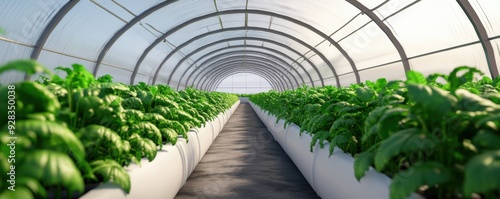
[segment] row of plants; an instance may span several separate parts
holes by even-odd
[[[477,81],[473,80],[483,72],[474,68],[463,66],[457,68],[447,75],[435,73],[426,77],[419,72],[411,71],[406,74],[407,80],[388,81],[382,77],[375,82],[368,81],[341,88],[337,88],[330,86],[311,88],[304,86],[297,89],[281,92],[271,91],[250,96],[250,100],[277,118],[286,120],[285,127],[293,122],[301,127],[301,133],[306,132],[312,135],[311,152],[317,143],[323,149],[325,141],[329,143],[331,155],[335,146],[355,157],[354,169],[356,178],[360,180],[371,166],[391,177],[390,194],[391,199],[402,199],[407,197],[413,192],[418,192],[429,198],[500,198],[500,78],[492,79],[485,76]]]
[[[0,170],[2,174],[0,198],[52,198],[71,197],[75,194],[82,194],[87,184],[109,182],[117,184],[128,193],[131,189],[129,176],[124,167],[132,163],[140,164],[142,157],[152,161],[165,143],[176,144],[178,136],[188,140],[187,133],[191,128],[199,127],[214,119],[222,112],[230,108],[238,99],[236,95],[217,92],[205,92],[190,88],[180,91],[176,91],[165,85],[152,86],[141,83],[130,86],[112,81],[112,76],[106,75],[96,78],[81,65],[75,63],[71,68],[59,67],[54,70],[64,72],[64,78],[52,73],[35,61],[27,60],[18,60],[0,67],[0,74],[7,71],[16,70],[32,75],[36,73],[45,73],[36,81],[26,81],[0,87],[0,103],[6,106],[0,106],[0,160]],[[6,161],[13,152],[9,144],[15,143],[14,162]],[[15,170],[15,181],[7,181],[13,178],[6,174]]]

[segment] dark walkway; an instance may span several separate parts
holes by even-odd
[[[319,198],[296,167],[277,142],[273,140],[272,136],[248,103],[241,103],[222,131],[209,149],[176,197],[176,199],[211,198],[227,198],[238,199],[242,198],[255,199],[263,199],[267,198],[278,199],[288,199]]]

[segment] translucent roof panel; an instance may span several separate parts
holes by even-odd
[[[405,76],[405,73],[402,67],[401,68],[402,64],[401,62],[397,62],[397,63],[390,64],[369,69],[365,70],[361,70],[360,73],[361,81],[364,82],[367,80],[374,81],[380,78],[386,78],[388,81],[400,79]]]
[[[500,1],[496,0],[471,0],[470,2],[472,6],[478,15],[482,22],[490,37],[499,36],[500,34],[500,14],[499,10],[500,6]]]
[[[301,62],[303,59],[299,56],[304,54],[297,55],[299,54],[291,53],[290,52],[290,56],[302,64],[306,70],[310,73],[313,79],[317,79],[319,78],[318,73],[314,70],[312,65],[308,62],[307,61]],[[289,51],[284,48],[284,47],[273,44],[265,43],[264,46],[270,48],[276,49],[281,51],[284,52]],[[294,67],[297,68],[299,67]],[[293,66],[295,66],[294,64]]]
[[[376,14],[379,18],[384,19],[388,18],[392,15],[396,14],[413,5],[421,2],[421,0],[399,0],[395,1],[389,1],[386,3],[380,6],[376,9],[374,10],[374,14]]]
[[[219,21],[217,17],[210,17],[190,24],[179,30],[169,35],[166,39],[175,46],[178,46],[195,37],[202,34],[216,30],[217,30],[221,29]]]
[[[317,0],[313,1],[306,0],[294,1],[294,3],[288,3],[284,5],[282,1],[274,0],[269,0],[265,1],[249,1],[248,9],[262,10],[276,13],[287,16],[291,16],[314,27],[319,30],[329,35],[334,32],[336,27],[340,27],[345,22],[349,20],[349,15],[355,15],[359,10],[344,1]]]
[[[35,1],[9,1],[7,0],[0,3],[0,28],[6,32],[0,36],[14,41],[34,46],[47,25],[57,12],[68,0]]]
[[[316,86],[323,84],[345,86],[358,81],[373,80],[382,77],[390,79],[405,79],[404,70],[414,69],[427,74],[435,72],[447,73],[457,66],[466,65],[474,66],[489,75],[496,72],[500,64],[500,0],[443,1],[421,0],[359,0],[355,1],[309,0],[298,0],[286,2],[277,0],[222,0],[208,1],[190,0],[176,1],[154,0],[143,1],[131,0],[93,0],[83,1],[52,0],[39,2],[17,1],[0,1],[0,64],[22,58],[35,58],[50,69],[60,66],[69,66],[74,63],[81,63],[97,75],[112,74],[116,81],[127,83],[147,82],[151,84],[166,83],[176,88],[183,88],[195,81],[208,89],[214,89],[219,80],[234,73],[261,71],[269,74],[269,85],[279,85],[279,89],[296,87],[295,80]],[[24,74],[2,75],[0,82],[24,80]],[[228,70],[206,73],[212,69],[203,68],[213,63],[214,68]],[[235,62],[226,64],[220,61],[229,57]],[[488,63],[497,62],[489,68]]]
[[[147,16],[144,20],[146,23],[146,21],[154,27],[163,32],[173,29],[175,27],[196,17],[207,14],[216,12],[215,8],[212,1],[185,0],[181,1],[176,1]]]
[[[0,60],[7,60],[9,61],[18,59],[22,59],[30,56],[31,51],[32,53],[32,48],[1,40],[0,41],[0,49],[5,49],[5,52],[0,53]],[[11,71],[13,72],[7,72],[0,75],[0,85],[3,85],[11,83],[16,82],[23,79],[24,77],[24,73]],[[5,64],[0,62],[1,65]]]
[[[300,39],[312,46],[314,46],[320,42],[324,39],[320,36],[312,31],[298,24],[290,22],[289,21],[278,18],[273,18],[270,28],[287,34]]]
[[[159,4],[160,3],[164,2],[164,0],[155,0],[141,1],[139,2],[135,0],[119,0],[121,1],[112,0],[112,2],[122,7],[136,15],[142,13],[150,8],[155,6]],[[107,2],[103,0],[99,0],[105,2]]]
[[[357,83],[356,80],[355,74],[353,73],[347,73],[345,74],[339,75],[339,79],[341,83],[341,86],[349,86],[351,84]],[[325,84],[330,85],[335,85],[336,83],[334,78],[328,77],[325,80]]]
[[[374,9],[379,6],[381,6],[386,3],[390,2],[391,1],[381,0],[357,0],[360,2],[366,7],[369,9]]]
[[[428,74],[437,72],[447,74],[451,72],[455,67],[465,65],[476,67],[484,72],[488,72],[488,70],[483,48],[480,44],[475,44],[477,45],[473,45],[455,49],[413,59],[410,60],[413,69],[423,73],[427,75]],[[462,55],[469,55],[467,56],[460,56]]]
[[[362,69],[370,67],[381,64],[387,63],[393,61],[400,60],[401,58],[393,44],[386,35],[382,31],[374,22],[370,22],[367,26],[365,26],[352,34],[338,43],[346,50],[348,54],[353,60],[355,62],[358,69]]]
[[[262,77],[254,74],[246,73],[239,73],[241,74],[236,74],[225,78],[219,85],[216,90],[217,91],[243,94],[250,93],[255,93],[264,92],[272,89],[272,88],[268,81]]]
[[[60,52],[72,56],[76,56],[85,59],[96,60],[99,53],[103,46],[114,33],[126,23],[90,1],[80,1],[71,9],[55,28],[49,37],[44,47],[49,50]]]
[[[497,61],[497,68],[500,72],[500,64],[498,64],[498,61],[500,61],[500,38],[497,39],[493,40],[491,40],[491,41],[494,48],[493,47],[494,51],[495,58]]]
[[[108,51],[104,58],[103,62],[112,64],[120,66],[128,69],[133,71],[135,67],[137,62],[144,51],[149,45],[153,41],[157,38],[157,33],[154,34],[143,27],[139,25],[135,25],[128,31],[117,41],[114,44]],[[148,65],[144,64],[140,68],[147,68]],[[161,47],[165,48],[165,44],[163,42]],[[148,68],[155,67],[158,65],[150,66]]]
[[[477,35],[469,20],[460,7],[455,1],[422,1],[415,4],[410,7],[386,20],[385,23],[392,28],[395,35],[404,47],[406,54],[410,57],[442,49],[464,44],[478,40]]]

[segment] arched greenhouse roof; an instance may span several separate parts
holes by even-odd
[[[61,0],[31,1],[0,1],[0,52],[0,64],[17,59],[33,58],[51,69],[76,63],[82,64],[96,76],[111,74],[115,81],[131,84],[142,82],[150,84],[167,84],[174,88],[182,89],[192,85],[200,89],[215,90],[224,78],[241,73],[253,74],[262,77],[276,90],[294,89],[302,85],[317,86],[331,85],[342,86],[383,77],[390,79],[404,79],[406,71],[416,70],[426,74],[438,72],[447,73],[457,66],[464,65],[474,66],[493,78],[499,76],[500,44],[500,1],[496,0],[282,0],[113,0]],[[15,82],[29,77],[22,73],[8,73],[1,77],[1,83]]]

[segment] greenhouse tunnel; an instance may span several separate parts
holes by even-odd
[[[435,73],[450,74],[457,66],[469,66],[477,69],[492,79],[499,77],[500,63],[500,0],[222,0],[36,0],[0,1],[0,66],[15,60],[28,59],[36,61],[51,71],[60,66],[69,67],[75,63],[83,65],[95,78],[110,74],[115,82],[132,85],[142,82],[148,85],[166,85],[179,92],[191,87],[205,91],[217,91],[239,94],[250,94],[271,91],[279,92],[309,87],[331,86],[339,88],[383,78],[389,80],[405,80],[407,72],[414,70],[426,76]],[[39,80],[39,74],[30,75],[19,71],[0,72],[0,85],[7,85],[19,82]],[[243,120],[240,111],[247,111],[256,120],[254,132],[269,128],[258,112],[254,113],[247,102],[242,101],[231,122]],[[230,122],[222,132],[242,131],[237,124]],[[191,184],[187,190],[182,189],[178,198],[189,198],[188,190],[195,190]],[[304,193],[318,191],[309,187]],[[318,197],[314,194],[297,197]],[[63,72],[54,72],[64,77]]]

